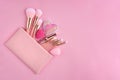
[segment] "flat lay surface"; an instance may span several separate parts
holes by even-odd
[[[120,1],[118,0],[28,0],[25,1],[21,0],[1,0],[0,3],[1,7],[0,8],[1,13],[0,14],[0,80],[120,80]],[[69,42],[65,45],[61,46],[61,55],[54,58],[40,73],[36,75],[24,64],[8,49],[6,47],[4,44],[13,34],[17,29],[21,27],[25,27],[26,23],[25,9],[30,7],[33,8],[38,8],[42,10],[43,14],[42,19],[48,19],[59,26],[58,33],[59,36],[68,41]]]

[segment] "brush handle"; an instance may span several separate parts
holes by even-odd
[[[33,19],[29,18],[27,20],[27,28],[26,29],[27,33],[30,33],[30,28],[32,20]]]
[[[33,38],[35,27],[36,29],[36,24],[38,20],[38,16],[37,18],[36,16],[33,22],[33,26],[31,30],[30,34]]]

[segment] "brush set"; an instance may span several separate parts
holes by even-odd
[[[48,20],[43,20],[41,17],[43,13],[42,12],[40,9],[27,8],[25,11],[27,19],[26,22],[27,22],[25,27],[23,28],[19,28],[5,43],[6,47],[13,53],[25,64],[30,68],[33,72],[38,73],[43,69],[45,65],[50,62],[53,57],[61,54],[60,46],[66,43],[66,41],[62,39],[58,38],[57,31],[58,27],[59,26],[55,24]]]
[[[58,39],[57,36],[56,29],[57,31],[58,27],[57,25],[52,23],[48,20],[44,20],[44,22],[41,18],[42,14],[43,14],[41,10],[40,9],[36,9],[36,10],[32,8],[27,8],[26,11],[27,20],[26,31],[29,35],[37,41],[40,45],[44,45],[48,44],[52,46],[52,47],[48,49],[44,46],[43,46],[46,50],[52,54],[54,51],[54,49],[57,55],[57,50],[59,54],[60,50],[60,48],[58,51],[58,46],[62,45],[66,43],[67,42],[62,39]],[[55,56],[55,53],[54,54]]]

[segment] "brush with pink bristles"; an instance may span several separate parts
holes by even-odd
[[[32,35],[30,36],[34,35],[34,33],[35,27],[39,19],[42,15],[42,11],[40,9],[36,9],[36,11],[35,18],[33,22],[33,26],[30,33]]]
[[[33,38],[35,38],[35,35],[38,29],[40,28],[43,21],[42,21],[40,18],[37,22],[33,31],[33,36],[32,34]]]
[[[33,17],[35,16],[35,10],[32,8],[27,8],[26,10],[27,22],[27,26],[26,30],[29,34],[30,33],[30,29]]]

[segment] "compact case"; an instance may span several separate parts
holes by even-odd
[[[5,44],[20,60],[21,58],[21,62],[22,60],[30,69],[36,73],[39,73],[42,69],[53,57],[53,55],[52,55],[47,51],[34,39],[22,28],[19,28],[14,34]]]

